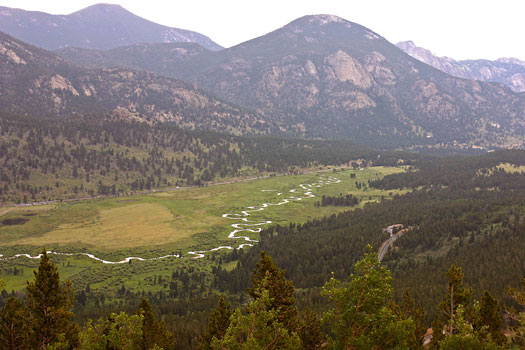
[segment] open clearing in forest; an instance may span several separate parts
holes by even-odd
[[[335,172],[271,177],[257,180],[205,187],[180,189],[173,191],[126,197],[101,199],[82,202],[55,204],[51,206],[13,208],[1,218],[28,218],[27,222],[21,225],[0,225],[0,253],[6,256],[22,253],[38,254],[44,245],[46,249],[62,252],[88,252],[113,261],[129,256],[156,257],[176,251],[205,250],[232,242],[227,237],[231,229],[232,220],[221,217],[225,213],[237,213],[251,206],[267,203],[276,203],[294,194],[289,191],[299,188],[299,184],[314,183],[327,176],[337,177],[342,182],[312,189],[316,197],[292,202],[279,206],[270,206],[263,211],[251,214],[254,220],[270,220],[275,224],[285,225],[291,222],[302,222],[347,210],[349,207],[318,207],[314,204],[321,199],[321,195],[334,196],[352,194],[361,200],[360,207],[368,202],[381,200],[403,192],[371,189],[367,186],[357,187],[356,183],[367,184],[369,180],[404,171],[402,168],[386,167],[371,167],[360,170],[348,170]],[[150,269],[145,266],[172,266],[189,263],[189,259],[168,259],[160,263],[146,262],[135,262],[126,266],[105,266],[86,257],[63,257],[52,257],[62,263],[60,271],[73,280],[94,283],[100,278],[101,287],[126,274],[117,277],[113,272],[117,269],[129,270],[138,268],[146,275]],[[36,266],[37,261],[21,258],[0,262],[0,270],[14,266],[25,267],[25,276],[5,276],[8,287],[16,290],[31,275],[26,267]],[[252,238],[259,239],[257,234]]]

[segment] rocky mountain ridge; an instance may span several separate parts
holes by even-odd
[[[0,31],[4,32],[30,44],[50,50],[66,47],[79,47],[97,49],[109,49],[122,46],[146,42],[153,43],[195,42],[211,50],[219,50],[223,48],[204,35],[192,31],[164,26],[147,20],[135,15],[118,5],[104,4],[96,4],[68,15],[53,15],[41,12],[23,10],[0,6]]]
[[[256,110],[268,118],[276,118],[287,132],[300,130],[302,136],[313,137],[351,139],[375,147],[514,147],[523,142],[525,123],[525,100],[501,84],[455,78],[413,58],[371,30],[338,17],[329,15],[304,16],[266,35],[218,52],[193,48],[153,44],[114,49],[110,52],[100,52],[88,58],[81,52],[62,51],[60,55],[74,62],[89,61],[92,65],[109,66],[119,65],[148,70],[188,81],[222,98]],[[169,52],[182,50],[184,54],[173,55]]]
[[[0,32],[0,111],[16,114],[29,115],[40,117],[64,117],[79,115],[112,115],[119,118],[153,121],[170,122],[189,129],[202,129],[240,133],[255,133],[276,131],[277,127],[272,121],[259,122],[261,117],[212,97],[188,83],[142,71],[138,71],[122,68],[86,69],[71,64],[50,52],[24,43]]]
[[[525,62],[515,58],[501,58],[494,61],[481,59],[477,60],[463,60],[457,61],[448,57],[438,57],[429,50],[416,46],[412,41],[398,42],[396,45],[408,54],[415,58],[440,70],[448,74],[461,78],[479,80],[489,82],[497,82],[502,83],[510,87],[514,92],[525,92]]]

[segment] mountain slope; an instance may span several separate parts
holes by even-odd
[[[319,15],[300,18],[281,28],[266,35],[218,52],[188,50],[189,55],[168,55],[170,48],[157,45],[134,46],[101,53],[94,65],[127,65],[190,81],[222,98],[256,109],[269,118],[277,118],[288,132],[297,130],[309,137],[348,138],[377,147],[442,147],[495,146],[510,147],[522,145],[525,128],[525,97],[514,93],[503,85],[454,78],[415,59],[367,28],[332,15]],[[65,50],[64,57],[76,62],[82,59],[82,53]]]
[[[108,49],[121,46],[145,42],[194,42],[212,50],[221,50],[220,46],[204,35],[191,31],[163,26],[137,16],[118,5],[97,4],[68,15],[53,15],[41,12],[27,11],[5,7],[0,7],[0,31],[4,32],[24,41],[43,48],[51,50],[69,46],[99,49]]]
[[[485,60],[481,59],[477,60],[465,60],[457,61],[448,57],[438,57],[428,50],[417,46],[411,41],[398,42],[396,45],[408,54],[415,58],[444,72],[457,77],[492,82],[497,82],[502,83],[510,87],[514,92],[525,92],[525,62],[514,58],[501,58],[495,61]]]
[[[0,32],[0,111],[43,117],[67,117],[73,115],[100,114],[109,113],[125,118],[154,120],[173,122],[182,127],[234,132],[235,133],[268,132],[277,128],[271,121],[261,124],[258,116],[246,112],[239,108],[216,99],[195,88],[191,84],[156,75],[148,72],[118,68],[91,70],[72,65],[50,52],[24,43]]]

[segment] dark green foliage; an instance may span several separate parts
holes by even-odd
[[[260,260],[257,264],[252,276],[253,287],[248,289],[248,293],[253,297],[253,301],[246,306],[246,315],[242,314],[240,309],[236,309],[228,320],[229,325],[222,336],[215,330],[216,336],[212,336],[210,346],[203,342],[203,348],[220,349],[244,349],[248,350],[255,349],[301,349],[301,340],[297,332],[297,310],[295,303],[293,283],[285,279],[285,273],[276,266],[271,257],[262,252]],[[220,309],[214,312],[211,316],[212,320],[230,311],[225,309],[226,305],[219,305]],[[204,336],[209,338],[208,333]]]
[[[447,273],[448,282],[447,293],[443,301],[439,305],[441,312],[446,323],[453,319],[457,308],[460,304],[465,308],[469,308],[471,301],[473,292],[472,288],[467,288],[463,286],[463,273],[462,268],[452,265]],[[451,327],[446,331],[450,334],[455,334],[456,330]]]
[[[403,296],[402,300],[398,306],[392,307],[394,311],[398,311],[403,318],[407,319],[409,318],[413,320],[415,328],[413,333],[408,340],[411,349],[419,349],[423,345],[424,337],[428,329],[426,320],[425,319],[425,313],[423,308],[420,304],[418,305],[407,290]]]
[[[320,320],[318,317],[311,309],[307,308],[302,317],[299,324],[298,330],[298,334],[300,338],[302,347],[303,350],[318,350],[322,349],[323,345],[326,341],[326,335],[324,334]]]
[[[513,322],[511,337],[513,344],[516,344],[522,347],[525,347],[525,277],[521,277],[521,290],[510,288],[509,293],[515,303],[519,306],[519,310],[511,309],[509,314]]]
[[[255,299],[260,298],[265,290],[269,290],[269,307],[277,312],[277,319],[290,332],[296,331],[297,327],[297,317],[298,311],[295,305],[295,298],[293,295],[295,289],[293,283],[285,278],[285,271],[280,269],[273,261],[272,257],[268,256],[263,250],[260,255],[260,261],[257,263],[251,279],[253,286],[248,289],[248,294]]]
[[[0,313],[0,350],[25,350],[28,340],[27,310],[17,297],[10,297]]]
[[[217,279],[214,287],[238,293],[248,286],[251,268],[258,261],[261,249],[273,257],[309,301],[319,303],[316,289],[324,284],[332,273],[339,279],[345,279],[352,270],[362,248],[368,243],[378,248],[388,237],[383,228],[400,222],[411,229],[396,241],[392,250],[387,253],[383,261],[391,270],[394,277],[394,299],[400,303],[405,291],[409,291],[425,311],[426,321],[430,323],[437,310],[436,306],[445,295],[448,282],[444,273],[451,265],[462,266],[465,282],[478,291],[489,290],[499,302],[509,301],[505,286],[517,286],[517,282],[525,273],[525,242],[522,237],[525,227],[525,174],[494,171],[489,174],[488,170],[504,161],[518,166],[525,165],[525,151],[501,151],[475,157],[422,162],[419,170],[400,175],[388,175],[381,184],[393,184],[383,188],[394,188],[406,178],[409,187],[414,186],[413,192],[374,204],[326,218],[313,220],[305,223],[270,227],[262,231],[260,242],[256,247],[227,258],[240,261],[231,272],[215,269]],[[481,293],[473,296],[480,299]]]
[[[389,271],[380,265],[376,253],[371,251],[371,246],[363,259],[355,264],[355,273],[351,274],[349,283],[343,283],[333,278],[324,285],[322,294],[330,299],[332,307],[323,317],[323,321],[330,325],[330,338],[328,344],[328,349],[408,349],[411,336],[414,332],[414,322],[410,319],[406,319],[395,314],[388,304],[392,296],[392,278]]]
[[[223,339],[230,324],[230,318],[232,314],[232,311],[229,307],[227,302],[225,298],[221,296],[219,300],[216,308],[212,310],[208,320],[208,326],[204,334],[202,335],[201,340],[199,347],[200,350],[211,350],[211,343],[214,338],[218,340]]]
[[[337,197],[333,196],[327,196],[323,195],[320,203],[318,202],[317,201],[317,206],[344,206],[351,207],[356,205],[360,202],[358,198],[351,195],[341,196],[343,195],[341,195]]]
[[[65,342],[67,348],[73,348],[77,346],[79,341],[78,334],[78,328],[74,321],[74,315],[71,310],[73,306],[73,293],[70,282],[61,283],[57,268],[50,260],[44,248],[41,257],[39,267],[34,273],[35,277],[34,282],[27,282],[28,323],[29,327],[28,338],[32,348],[37,349],[43,349],[57,342]]]
[[[46,119],[6,115],[0,114],[0,134],[5,135],[0,141],[0,161],[5,171],[0,174],[0,201],[14,202],[21,201],[32,202],[100,195],[121,195],[133,192],[186,185],[204,185],[212,180],[242,175],[241,170],[253,174],[272,172],[292,172],[298,167],[312,167],[327,164],[347,164],[354,159],[367,159],[379,165],[394,165],[400,157],[410,163],[422,156],[398,152],[379,152],[381,158],[377,158],[378,152],[348,142],[336,141],[313,141],[282,139],[266,137],[242,137],[208,132],[186,131],[174,125],[150,125],[146,123],[130,122],[110,118],[102,120],[98,117],[70,118],[66,120]],[[5,224],[21,224],[29,218],[6,218]],[[47,184],[36,183],[35,178],[47,178]]]
[[[494,343],[501,345],[506,343],[506,338],[503,333],[504,329],[504,325],[502,315],[502,309],[497,300],[487,291],[485,291],[480,301],[478,316],[473,325],[475,330],[479,332],[484,331],[480,328],[484,326],[488,327],[487,332]]]
[[[157,346],[165,350],[174,349],[175,347],[175,343],[173,335],[168,331],[164,321],[159,322],[154,315],[151,305],[146,299],[142,299],[140,303],[138,313],[143,316],[142,321],[142,333],[141,350],[149,350]]]

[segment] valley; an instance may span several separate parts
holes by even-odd
[[[226,48],[199,32],[153,22],[114,4],[97,4],[63,15],[0,6],[0,349],[242,350],[247,349],[334,350],[349,349],[516,350],[525,347],[525,126],[524,62],[516,58],[460,60],[437,56],[410,41],[393,44],[380,33],[336,15],[301,13],[251,39]],[[214,18],[202,16],[197,22],[222,20],[216,32],[231,26],[222,10],[231,5],[221,2],[221,9],[203,6]],[[153,7],[169,8],[174,19],[184,4],[162,3]]]
[[[122,280],[122,269],[130,276],[162,266],[169,271],[184,266],[203,265],[194,259],[205,255],[204,266],[209,265],[210,254],[220,247],[254,244],[259,238],[259,227],[302,222],[342,212],[346,207],[318,207],[314,204],[323,195],[351,194],[359,199],[359,207],[404,193],[403,190],[384,191],[366,187],[369,181],[377,180],[387,175],[403,172],[403,168],[385,167],[370,167],[359,170],[346,170],[335,168],[316,173],[283,176],[195,188],[183,188],[167,192],[162,192],[118,198],[98,199],[82,202],[56,204],[44,206],[10,208],[1,220],[13,218],[29,218],[28,222],[18,225],[0,225],[0,254],[0,268],[5,272],[14,268],[19,270],[18,275],[8,274],[5,278],[7,290],[16,290],[23,287],[30,271],[38,263],[25,255],[38,256],[43,247],[52,252],[51,256],[61,262],[60,273],[73,281],[76,288],[81,291],[88,283],[92,292],[111,291],[116,280]],[[100,270],[111,273],[111,267],[119,271],[113,278],[98,284]],[[246,224],[245,217],[256,222],[256,229],[240,227],[231,219],[241,218],[241,225]],[[116,264],[123,264],[123,268],[112,267]],[[249,241],[242,238],[248,232]],[[142,287],[150,290],[147,284]]]

